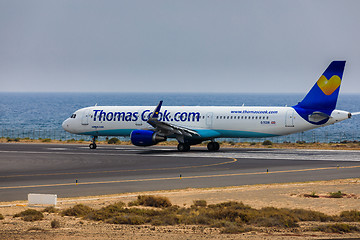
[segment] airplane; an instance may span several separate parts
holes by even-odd
[[[333,124],[350,118],[354,115],[360,114],[360,112],[354,113],[335,109],[345,66],[345,61],[333,61],[300,103],[291,107],[241,106],[163,106],[161,100],[156,107],[152,106],[93,106],[80,109],[76,111],[67,119],[62,124],[63,129],[71,133],[92,136],[92,143],[89,145],[90,149],[96,149],[96,139],[100,136],[130,136],[132,145],[141,146],[150,146],[155,145],[170,138],[175,138],[178,142],[177,150],[181,152],[186,152],[190,150],[190,146],[202,143],[204,141],[209,141],[206,148],[210,151],[217,151],[221,148],[216,138],[260,138],[287,135]]]

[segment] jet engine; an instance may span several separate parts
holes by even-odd
[[[150,130],[135,130],[131,132],[130,136],[132,144],[138,146],[149,146],[154,145],[160,142],[165,141],[168,139],[166,138],[168,137],[159,135],[155,132]]]

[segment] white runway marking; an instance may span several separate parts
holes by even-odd
[[[339,161],[360,162],[360,151],[344,150],[290,150],[285,149],[277,150],[255,150],[236,152],[192,152],[175,152],[171,149],[167,148],[162,148],[148,149],[155,151],[163,151],[160,153],[151,153],[143,155],[144,149],[120,148],[114,148],[120,152],[109,153],[105,151],[90,150],[87,152],[77,152],[76,150],[67,148],[48,148],[48,150],[54,150],[45,152],[35,151],[24,151],[10,150],[0,151],[0,153],[11,153],[34,154],[47,154],[70,155],[87,155],[110,156],[122,156],[133,155],[137,151],[139,157],[144,156],[151,157],[172,157],[201,158],[236,158],[240,160],[243,159],[258,159],[281,160],[297,161],[301,160],[316,161]],[[110,148],[109,150],[115,150]],[[101,150],[107,150],[106,148]]]
[[[56,150],[54,151],[58,150],[61,151],[68,150],[68,148],[46,148],[49,150]]]
[[[270,151],[265,153],[263,152],[255,152],[233,153],[223,153],[219,152],[215,154],[213,153],[201,153],[201,155],[198,153],[182,153],[162,154],[150,155],[153,156],[157,156],[180,157],[192,157],[197,158],[195,157],[216,158],[236,158],[240,160],[243,159],[260,159],[279,160],[300,161],[298,160],[317,161],[341,161],[360,162],[360,157],[359,152],[349,152],[345,155],[343,151],[341,154],[328,154],[324,155],[320,154],[315,154],[305,155],[300,152],[286,153],[278,153]]]

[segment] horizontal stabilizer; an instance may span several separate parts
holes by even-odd
[[[309,121],[317,123],[330,118],[330,116],[324,113],[320,112],[314,112],[308,116]]]

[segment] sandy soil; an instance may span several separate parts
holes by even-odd
[[[153,226],[147,225],[139,226],[115,225],[85,220],[72,217],[62,217],[58,214],[45,214],[45,219],[37,222],[25,222],[12,216],[28,208],[26,200],[16,202],[0,202],[0,213],[6,218],[0,221],[0,239],[131,239],[254,239],[287,239],[291,238],[300,239],[360,238],[360,233],[344,234],[330,234],[308,231],[312,227],[321,223],[302,222],[300,228],[290,229],[263,228],[256,231],[240,234],[220,234],[219,229],[200,226],[190,226],[186,225],[174,226]],[[197,189],[191,189],[135,193],[66,199],[58,199],[57,208],[64,209],[80,203],[90,206],[97,209],[109,204],[119,201],[128,202],[136,199],[138,194],[148,194],[168,197],[173,204],[189,207],[195,200],[204,199],[209,204],[230,201],[240,201],[255,208],[259,208],[271,206],[279,208],[300,208],[318,211],[331,215],[338,214],[342,211],[355,209],[360,211],[360,178],[352,179],[299,183],[277,184],[242,186],[237,186],[225,188]],[[324,197],[329,193],[338,191],[347,194],[347,197],[337,199]],[[61,227],[55,229],[51,228],[50,222],[55,219],[60,220]],[[310,194],[314,192],[321,198],[306,198],[303,194]],[[41,210],[42,206],[31,207]],[[356,225],[360,227],[360,223],[351,223]]]

